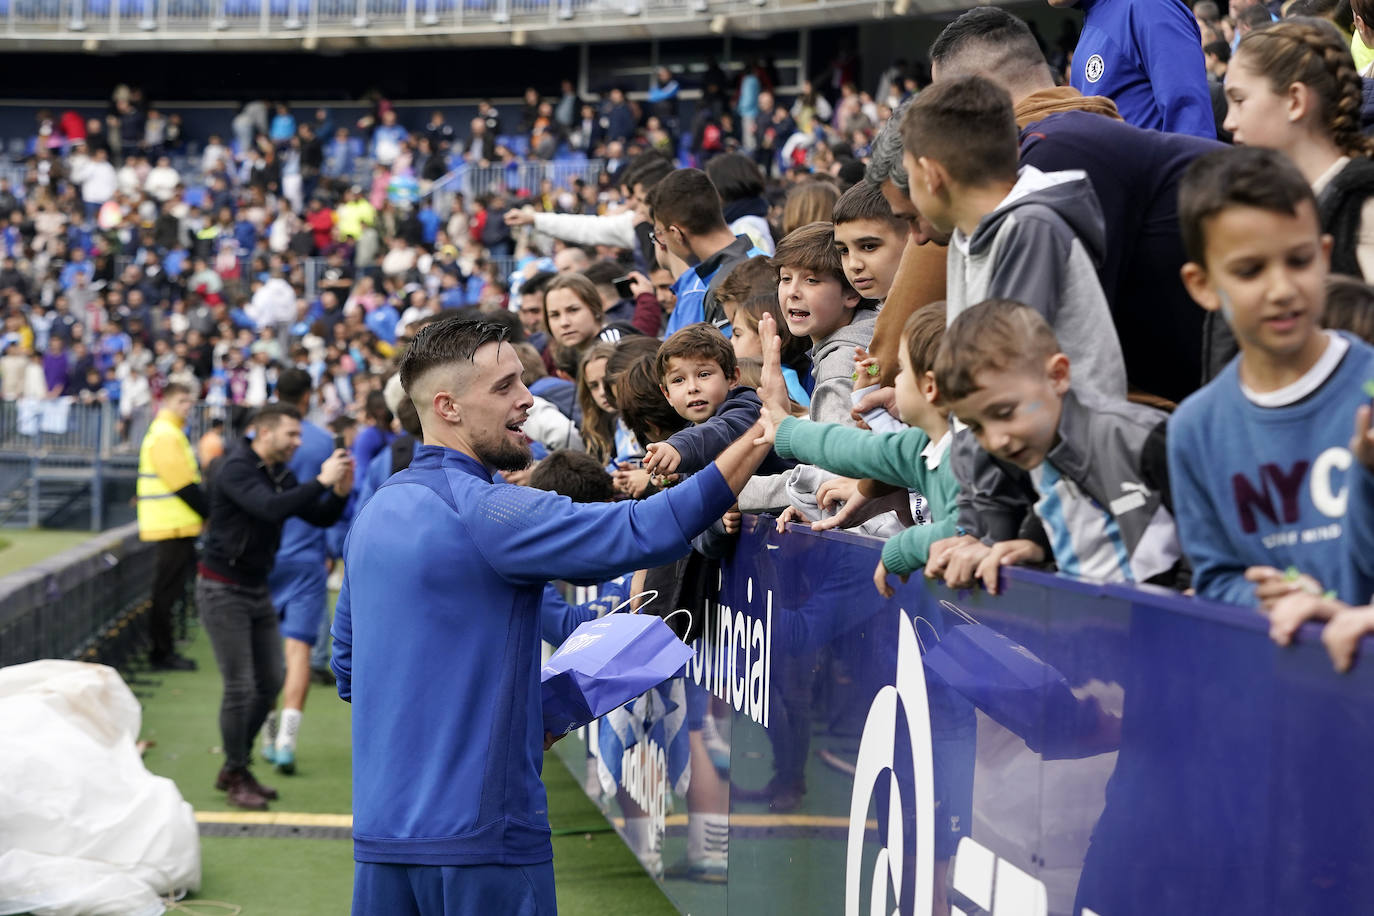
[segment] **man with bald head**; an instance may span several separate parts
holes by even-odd
[[[345,549],[345,576],[335,615],[333,661],[340,696],[352,703],[355,867],[353,914],[552,914],[556,912],[546,798],[539,777],[544,751],[554,738],[543,731],[540,692],[539,612],[543,586],[552,579],[594,583],[686,555],[691,539],[726,512],[769,448],[753,444],[758,430],[750,430],[707,469],[649,500],[608,504],[577,504],[553,493],[491,482],[494,471],[523,469],[531,456],[522,428],[534,399],[521,381],[522,365],[501,324],[448,318],[421,329],[400,363],[401,380],[418,413],[424,436],[408,469],[392,476],[358,514]]]

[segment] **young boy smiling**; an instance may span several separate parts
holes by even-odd
[[[663,394],[676,413],[691,425],[662,441],[647,445],[644,468],[659,478],[674,473],[689,474],[701,470],[758,421],[761,403],[753,389],[739,385],[739,368],[732,344],[711,324],[704,322],[686,326],[669,337],[657,352],[655,366]],[[762,473],[778,473],[790,469],[794,464],[771,455],[761,465]]]
[[[942,400],[996,462],[1027,473],[1031,490],[1005,499],[999,507],[995,493],[990,511],[1004,511],[1020,537],[960,549],[944,571],[948,585],[963,586],[976,577],[995,593],[1000,566],[1053,560],[1062,573],[1097,581],[1178,584],[1182,555],[1172,514],[1164,438],[1167,416],[1159,410],[1121,400],[1080,399],[1070,385],[1070,363],[1046,320],[1032,308],[1006,300],[987,300],[962,313],[949,327],[935,362],[935,383]]]
[[[1194,567],[1199,596],[1246,605],[1270,602],[1296,590],[1331,591],[1343,602],[1365,604],[1374,585],[1348,550],[1350,520],[1373,508],[1358,498],[1349,434],[1357,408],[1369,400],[1362,388],[1374,377],[1374,349],[1354,336],[1321,328],[1331,238],[1321,233],[1316,202],[1307,181],[1282,154],[1255,148],[1235,148],[1203,156],[1191,165],[1180,186],[1180,223],[1189,261],[1181,272],[1189,293],[1205,309],[1222,313],[1234,333],[1241,353],[1209,384],[1184,401],[1170,422],[1169,460],[1179,508],[1183,546]]]

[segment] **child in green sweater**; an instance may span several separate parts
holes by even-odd
[[[778,454],[849,477],[868,478],[918,491],[928,500],[930,523],[905,529],[886,543],[873,577],[876,588],[885,599],[894,593],[886,578],[893,573],[903,580],[927,562],[930,543],[955,534],[958,486],[947,459],[951,437],[947,410],[934,403],[937,395],[932,369],[946,326],[945,304],[933,303],[914,312],[904,325],[902,346],[899,353],[900,371],[895,380],[897,408],[907,430],[880,434],[835,423],[816,423],[789,415],[780,363],[780,342],[771,316],[760,317],[759,334],[764,346],[764,386],[759,391],[764,400],[761,416],[768,431],[761,439],[772,442]]]

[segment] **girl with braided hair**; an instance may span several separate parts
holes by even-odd
[[[1374,142],[1361,133],[1362,84],[1349,50],[1333,25],[1315,20],[1287,20],[1248,33],[1239,44],[1228,69],[1225,82],[1228,111],[1223,127],[1233,133],[1235,143],[1278,150],[1294,162],[1317,196],[1322,229],[1333,236],[1331,271],[1374,280]]]

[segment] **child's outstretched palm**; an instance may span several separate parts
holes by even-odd
[[[776,431],[782,420],[790,415],[786,381],[782,374],[781,355],[781,340],[772,315],[765,312],[759,319],[758,332],[763,352],[762,380],[758,393],[763,405],[760,416],[764,423],[766,431],[755,440],[755,444],[771,444],[775,441]]]

